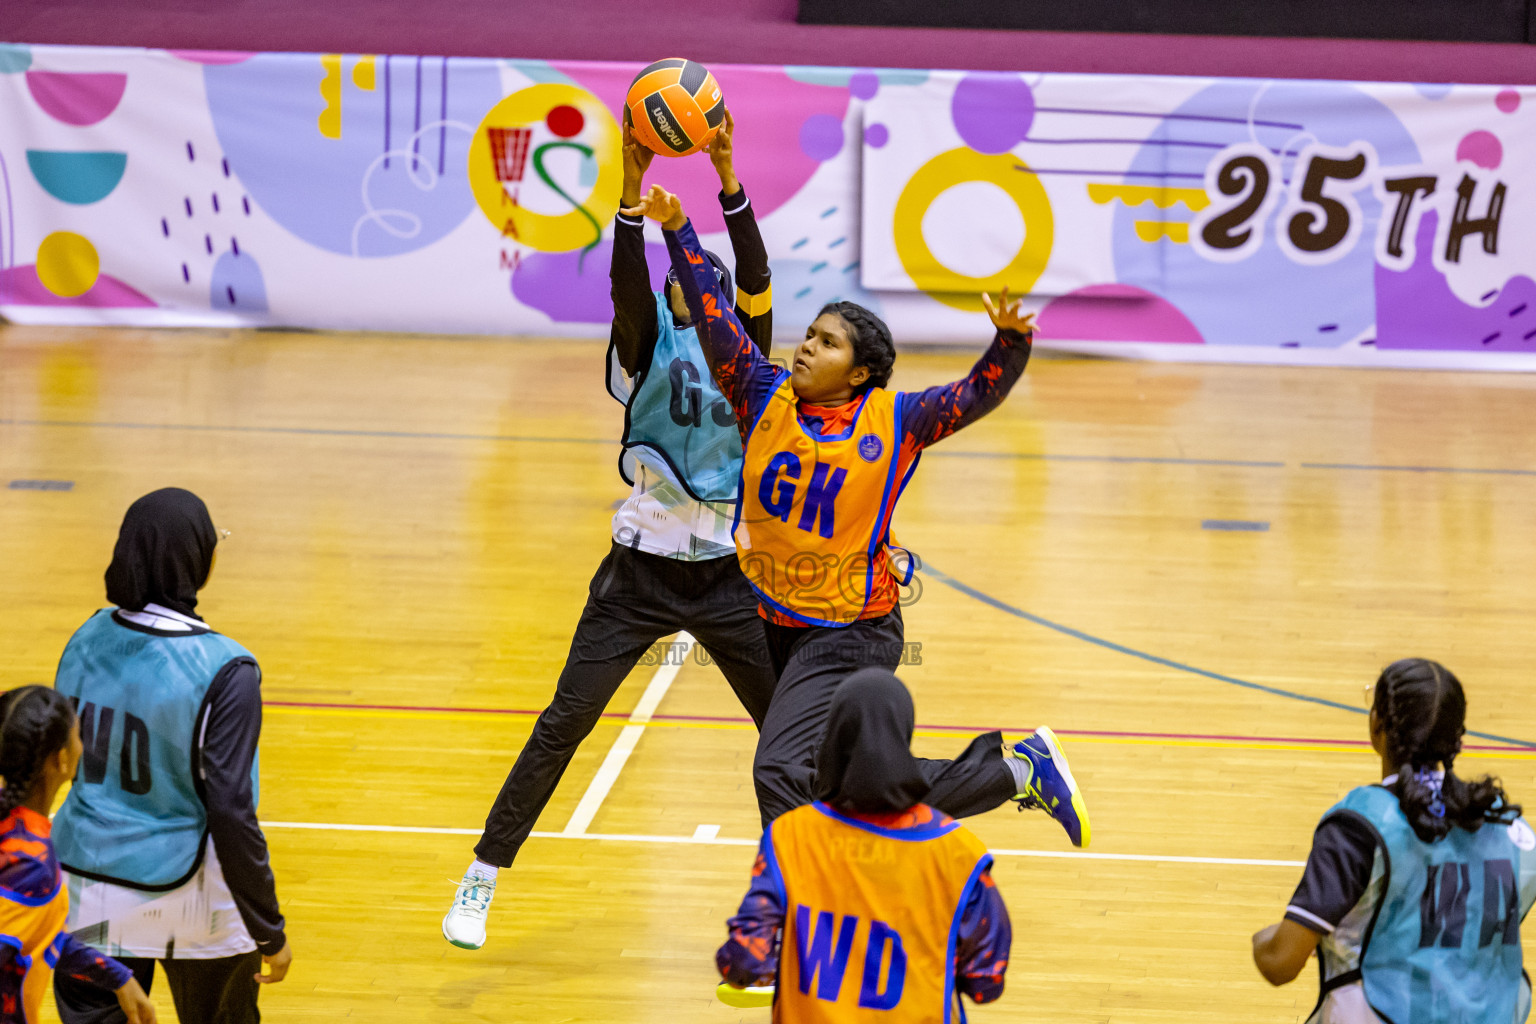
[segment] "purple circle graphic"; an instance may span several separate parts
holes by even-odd
[[[874,123],[867,126],[864,132],[864,142],[872,148],[881,148],[886,145],[889,140],[889,129],[882,123]]]
[[[841,150],[844,142],[843,127],[840,119],[829,114],[815,114],[808,118],[801,126],[799,139],[801,151],[810,158],[819,161],[826,161],[836,156]]]
[[[871,99],[876,95],[879,85],[879,80],[876,74],[866,71],[862,71],[852,74],[849,83],[850,94],[856,99],[865,100]]]
[[[1495,99],[1497,108],[1502,112],[1507,114],[1515,112],[1520,107],[1521,97],[1519,92],[1513,89],[1504,89],[1499,92]]]
[[[986,154],[1000,154],[1008,151],[1027,137],[1035,111],[1034,97],[1028,84],[1017,74],[989,73],[971,73],[962,78],[953,95],[951,109],[953,123],[963,142],[972,149]]]

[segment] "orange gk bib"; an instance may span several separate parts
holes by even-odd
[[[953,820],[924,830],[891,831],[844,816],[818,802],[788,811],[770,825],[771,849],[785,887],[785,915],[774,1016],[775,1024],[946,1024],[956,1017],[954,945],[966,896],[992,858],[977,838]]]
[[[858,619],[868,604],[881,559],[886,559],[890,516],[905,480],[896,479],[898,448],[902,434],[897,394],[876,388],[866,394],[847,431],[829,435],[815,434],[800,422],[789,376],[784,376],[752,428],[745,447],[735,538],[743,573],[767,606],[810,625],[845,625]]]

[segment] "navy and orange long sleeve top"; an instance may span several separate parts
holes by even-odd
[[[663,231],[689,310],[699,327],[699,339],[717,384],[733,408],[745,446],[751,443],[749,431],[787,373],[762,355],[740,323],[719,288],[691,222],[674,231]],[[1031,335],[1001,329],[966,378],[920,391],[898,393],[902,434],[894,478],[904,481],[923,450],[969,425],[998,407],[1025,371],[1031,350]],[[844,405],[828,408],[799,403],[798,416],[807,428],[819,434],[834,434],[850,426],[860,407],[860,395]],[[882,568],[862,618],[877,618],[890,612],[899,601],[899,584],[882,559]],[[804,624],[765,609],[764,616],[785,626]]]
[[[47,817],[20,806],[0,821],[0,1024],[31,1024],[39,1019],[40,1008],[55,970],[114,992],[128,982],[132,973],[121,963],[84,944],[63,930],[68,908],[68,896],[50,836],[51,824]]]

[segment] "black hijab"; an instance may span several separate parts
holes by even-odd
[[[921,774],[910,748],[915,719],[914,705],[907,690],[895,675],[885,669],[867,668],[851,674],[834,693],[827,729],[816,758],[815,797],[838,808],[861,813],[894,813],[904,811],[923,800],[931,788]]]
[[[196,594],[208,580],[218,536],[205,505],[194,493],[178,488],[163,488],[135,500],[125,514],[111,563],[105,574],[107,600],[125,610],[140,611],[151,602],[195,618]]]

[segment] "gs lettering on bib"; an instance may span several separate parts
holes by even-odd
[[[849,428],[837,434],[817,434],[801,424],[789,375],[784,375],[750,432],[743,463],[735,536],[743,571],[761,600],[769,607],[810,625],[844,625],[858,619],[869,602],[880,560],[889,558],[889,521],[896,502],[917,460],[900,481],[897,477],[901,424],[897,393],[875,388],[865,394]]]

